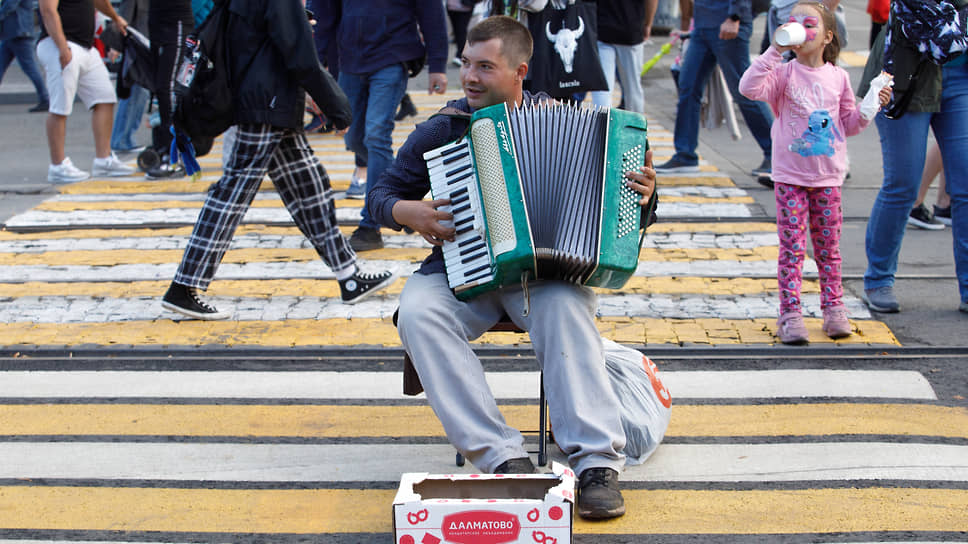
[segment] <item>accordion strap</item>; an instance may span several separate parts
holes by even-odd
[[[463,121],[468,123],[467,127],[461,135],[461,138],[465,137],[469,131],[472,114],[461,110],[452,106],[446,106],[440,109],[437,113],[431,115],[430,119],[439,116],[444,116],[449,117],[452,119]]]

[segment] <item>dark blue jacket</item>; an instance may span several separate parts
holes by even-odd
[[[3,0],[0,4],[0,41],[10,39],[21,37],[34,37],[34,29],[33,0]]]
[[[340,130],[350,124],[352,117],[349,101],[329,74],[324,71],[317,59],[308,20],[302,4],[299,0],[229,0],[228,8],[231,14],[228,31],[230,38],[228,49],[232,62],[231,71],[237,123],[266,124],[281,128],[302,129],[305,106],[305,92],[309,93],[326,116]]]
[[[742,23],[752,23],[752,0],[696,0],[693,9],[695,28],[718,28],[729,16],[734,14],[739,16]]]
[[[441,0],[314,0],[318,21],[316,30],[318,50],[327,51],[328,40],[337,40],[339,51],[339,70],[352,74],[368,74],[395,64],[399,64],[426,56],[429,72],[445,73],[449,46],[444,8]]]

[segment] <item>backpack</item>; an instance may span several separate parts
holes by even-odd
[[[218,136],[235,123],[235,113],[230,70],[229,53],[227,49],[229,19],[228,0],[217,0],[213,9],[203,23],[191,34],[186,37],[172,82],[172,119],[175,131],[184,134],[197,143],[203,145]]]

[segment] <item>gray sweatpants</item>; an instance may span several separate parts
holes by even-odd
[[[409,278],[401,295],[398,328],[403,345],[412,359],[430,403],[455,448],[480,470],[489,472],[508,459],[527,456],[521,433],[506,423],[488,386],[481,363],[469,343],[484,333],[506,312],[519,327],[528,331],[539,363],[544,371],[544,385],[555,439],[577,474],[591,467],[608,467],[620,472],[624,465],[625,436],[621,425],[618,402],[608,381],[601,338],[594,319],[598,297],[589,289],[563,282],[537,281],[529,283],[530,315],[522,317],[524,295],[520,286],[511,286],[487,293],[466,302],[458,300],[449,288],[444,274],[423,275],[418,273]]]

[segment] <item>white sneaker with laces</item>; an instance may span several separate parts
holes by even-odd
[[[110,177],[129,176],[134,174],[135,170],[134,168],[125,164],[118,159],[116,155],[112,152],[108,157],[102,158],[95,158],[93,162],[92,173],[95,176],[106,176]]]
[[[59,165],[50,165],[48,171],[48,181],[52,183],[69,183],[82,181],[90,177],[90,174],[75,167],[69,157],[66,157]]]

